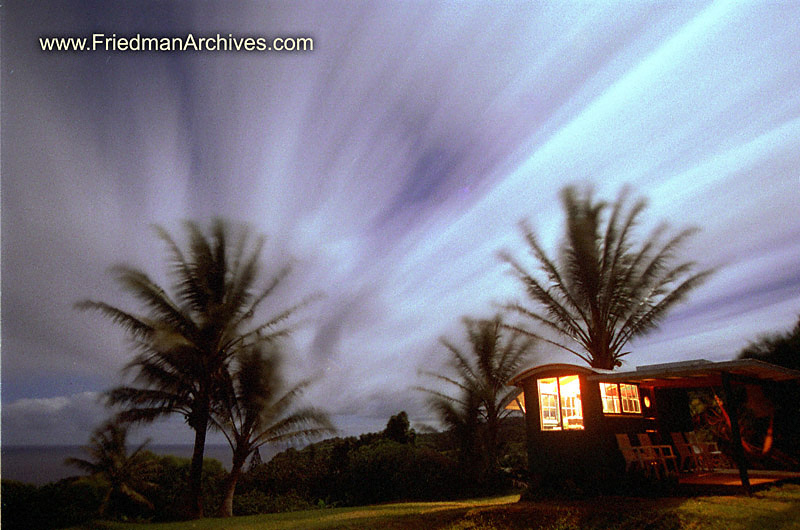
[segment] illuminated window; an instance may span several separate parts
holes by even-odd
[[[566,377],[541,379],[537,380],[540,408],[540,418],[542,430],[583,429],[582,407],[579,381],[578,376],[564,376]]]
[[[626,413],[641,414],[641,409],[638,389],[635,385],[629,384],[620,384],[620,393],[622,404],[622,411]]]
[[[622,413],[631,414],[641,414],[641,408],[638,387],[632,384],[600,383],[600,389],[603,412],[607,414],[618,414]]]
[[[619,397],[619,389],[617,384],[600,383],[600,388],[602,404],[604,413],[616,414],[621,412]]]
[[[539,379],[538,382],[541,426],[542,430],[560,430],[560,416],[558,404],[558,387],[556,378]]]

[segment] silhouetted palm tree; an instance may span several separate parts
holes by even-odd
[[[90,445],[85,448],[91,459],[67,458],[65,463],[79,468],[94,476],[101,478],[109,485],[99,508],[99,517],[104,516],[112,498],[124,497],[153,509],[152,503],[140,492],[155,485],[146,480],[152,461],[142,452],[148,442],[146,441],[129,454],[126,446],[128,426],[110,420],[95,430],[90,439]]]
[[[521,332],[504,326],[502,317],[497,316],[492,319],[484,320],[464,319],[469,348],[466,352],[445,339],[440,340],[449,352],[455,375],[447,375],[428,372],[422,373],[447,384],[454,390],[452,394],[425,388],[420,388],[429,394],[429,404],[443,422],[455,432],[460,441],[463,464],[474,466],[481,444],[486,460],[486,473],[496,472],[499,454],[499,429],[502,421],[511,411],[505,408],[519,393],[518,389],[505,385],[531,357],[534,339]]]
[[[253,242],[247,229],[234,230],[222,220],[214,220],[208,236],[194,223],[186,222],[188,242],[185,252],[164,229],[156,226],[158,234],[168,247],[170,256],[171,294],[153,281],[143,272],[127,266],[113,268],[119,284],[147,307],[145,314],[135,314],[102,302],[87,300],[77,303],[78,308],[99,311],[126,330],[137,353],[127,367],[135,372],[134,385],[117,387],[108,393],[110,404],[122,405],[126,410],[119,416],[124,421],[147,422],[175,413],[183,415],[195,434],[189,479],[188,516],[202,517],[201,482],[202,464],[207,430],[210,424],[211,407],[219,396],[229,363],[239,351],[285,334],[289,330],[279,327],[299,306],[293,306],[264,321],[253,323],[260,306],[271,296],[289,272],[288,267],[281,270],[263,286],[258,287],[259,262],[265,238],[259,237]]]
[[[223,501],[219,511],[219,516],[232,516],[235,489],[243,467],[248,457],[264,444],[308,439],[335,432],[326,414],[314,408],[297,406],[297,400],[308,385],[308,381],[301,382],[285,391],[281,369],[281,356],[277,348],[272,347],[266,355],[260,347],[253,347],[239,353],[230,373],[224,399],[219,400],[214,410],[213,419],[216,427],[223,432],[233,451],[232,468],[226,480]]]
[[[694,274],[695,263],[689,262],[673,263],[678,249],[695,230],[688,229],[666,237],[667,227],[662,224],[640,244],[635,244],[633,231],[647,203],[641,198],[628,207],[627,190],[623,191],[613,205],[594,201],[590,190],[580,194],[574,186],[562,190],[561,198],[566,215],[565,237],[560,247],[557,261],[547,256],[530,227],[523,225],[525,239],[539,265],[540,275],[533,274],[507,252],[500,253],[501,259],[511,265],[536,307],[531,309],[517,302],[508,307],[550,330],[574,342],[577,346],[569,346],[546,338],[530,330],[524,330],[579,357],[595,368],[612,369],[621,364],[620,358],[630,353],[621,351],[628,340],[654,329],[667,312],[710,275],[710,269]],[[606,219],[605,214],[610,208],[610,216]]]

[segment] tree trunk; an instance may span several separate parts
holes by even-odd
[[[196,432],[193,453],[190,467],[189,484],[189,496],[187,506],[187,513],[190,518],[194,519],[203,517],[202,484],[202,470],[207,429],[207,417],[194,427]]]
[[[101,520],[105,517],[106,511],[110,502],[111,495],[113,488],[111,485],[108,490],[105,494],[98,511],[98,516]]]
[[[226,478],[224,486],[224,496],[217,515],[220,517],[229,517],[233,516],[233,501],[235,490],[238,480],[241,475],[241,471],[249,453],[245,451],[235,451],[234,452],[231,471]]]
[[[487,447],[488,469],[489,477],[487,478],[493,479],[498,467],[498,448],[499,426],[498,419],[494,416],[494,412],[493,410],[487,422]]]

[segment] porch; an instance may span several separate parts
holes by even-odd
[[[738,494],[742,492],[742,484],[738,469],[716,469],[711,471],[698,471],[679,474],[678,478],[680,492],[689,495],[727,495]],[[787,471],[755,470],[749,469],[748,474],[751,489],[755,491],[786,482],[800,483],[800,473]]]
[[[646,474],[664,477],[671,473],[678,474],[682,487],[735,493],[781,481],[800,478],[800,474],[772,473],[751,469],[743,445],[738,411],[746,405],[757,405],[762,412],[768,408],[764,393],[766,386],[785,385],[797,396],[800,372],[754,360],[743,360],[716,362],[696,360],[640,367],[629,371],[611,371],[564,364],[541,365],[528,369],[512,379],[511,384],[521,387],[523,392],[509,408],[530,409],[526,415],[526,425],[531,482],[534,487],[546,487],[563,482],[578,484],[588,489],[603,489],[624,477],[624,472],[639,466]],[[683,437],[694,434],[689,392],[711,389],[726,421],[728,433],[724,456],[713,440],[696,440]],[[623,451],[621,436],[632,440]],[[692,453],[681,454],[689,446]]]

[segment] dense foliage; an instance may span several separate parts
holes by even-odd
[[[276,499],[285,499],[281,504],[293,509],[301,499],[305,501],[305,506],[358,505],[399,500],[439,500],[498,491],[512,487],[512,477],[524,475],[526,465],[523,422],[519,417],[505,423],[500,435],[506,441],[502,445],[501,460],[506,467],[505,480],[489,485],[472,483],[464,475],[458,461],[458,438],[454,432],[417,434],[407,426],[405,413],[400,413],[389,420],[386,430],[357,437],[335,438],[311,445],[301,450],[290,449],[275,456],[271,461],[252,470],[241,481],[237,502],[249,501],[248,506],[234,504],[234,509],[241,513],[248,509],[257,514],[275,506]],[[258,498],[265,502],[264,506],[256,506],[253,501]]]
[[[240,476],[232,511],[238,515],[278,512],[335,506],[351,506],[399,500],[442,500],[480,494],[488,494],[512,486],[511,478],[524,473],[526,462],[524,455],[524,430],[521,418],[513,418],[504,424],[501,435],[504,441],[501,460],[506,467],[506,480],[489,488],[479,489],[462,476],[456,458],[457,441],[452,433],[415,433],[408,424],[406,415],[402,413],[391,417],[384,432],[364,434],[358,437],[332,438],[298,449],[290,448],[278,454],[268,462],[252,466]],[[2,525],[4,529],[38,529],[59,528],[84,523],[96,518],[109,484],[97,478],[83,477],[64,480],[40,487],[4,480],[2,484]],[[139,452],[148,461],[146,478],[150,486],[141,493],[152,503],[152,508],[120,497],[109,512],[119,519],[165,521],[179,520],[182,516],[181,503],[190,469],[190,459]],[[218,461],[206,459],[203,466],[202,501],[211,511],[222,505],[228,473]]]
[[[97,519],[110,485],[100,476],[68,478],[39,487],[10,480],[2,480],[2,527],[6,529],[43,530],[73,526]],[[161,456],[145,451],[138,454],[146,463],[148,488],[140,493],[149,500],[149,506],[122,496],[112,497],[107,516],[125,520],[159,520],[168,521],[182,519],[183,505],[190,468],[190,459],[171,456]],[[224,480],[227,474],[221,463],[212,459],[206,459],[203,464],[202,501],[208,506],[218,506],[221,501]]]

